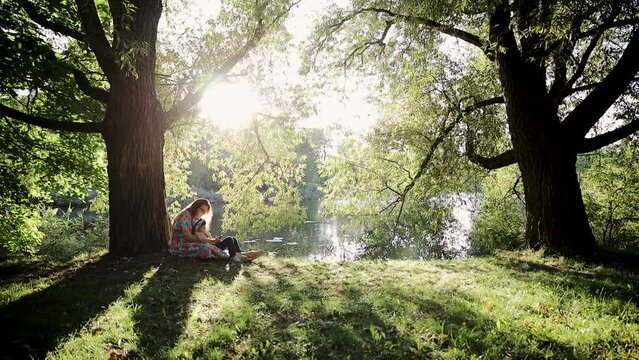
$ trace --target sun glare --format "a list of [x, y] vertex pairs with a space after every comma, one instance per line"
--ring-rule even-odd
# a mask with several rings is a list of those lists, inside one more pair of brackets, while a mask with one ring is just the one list
[[203, 118], [209, 120], [219, 127], [227, 129], [238, 129], [247, 127], [251, 120], [253, 115], [257, 110], [257, 96], [253, 89], [246, 83], [222, 81], [210, 85], [199, 104], [200, 114]]

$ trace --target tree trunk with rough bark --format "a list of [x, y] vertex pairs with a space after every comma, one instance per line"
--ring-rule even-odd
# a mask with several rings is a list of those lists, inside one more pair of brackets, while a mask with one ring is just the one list
[[167, 210], [165, 204], [165, 187], [163, 159], [164, 130], [161, 109], [151, 89], [136, 91], [136, 87], [126, 87], [112, 92], [115, 96], [106, 116], [107, 129], [105, 133], [108, 161], [110, 233], [110, 252], [117, 254], [134, 254], [158, 251], [165, 249], [168, 242]]
[[[521, 151], [519, 165], [525, 190], [526, 208], [526, 240], [530, 247], [538, 249], [543, 247], [552, 251], [568, 255], [576, 255], [591, 256], [596, 248], [595, 239], [588, 221], [576, 172], [576, 156], [561, 148], [561, 144], [547, 144], [551, 146], [541, 146], [535, 151], [531, 149], [525, 149]], [[536, 156], [530, 154], [536, 152]]]
[[126, 52], [132, 46], [148, 49], [126, 63], [111, 82], [110, 96], [106, 115], [104, 136], [107, 147], [109, 190], [110, 240], [110, 252], [116, 254], [137, 254], [164, 250], [168, 245], [169, 231], [165, 201], [165, 185], [163, 159], [163, 150], [165, 125], [163, 112], [155, 92], [155, 73], [157, 30], [158, 23], [162, 10], [162, 2], [153, 0], [138, 2], [132, 25], [123, 25], [126, 21], [125, 10], [119, 9], [114, 12], [114, 19], [120, 19], [120, 30], [116, 33], [122, 38], [115, 44], [125, 44], [123, 48], [116, 47], [115, 53]]
[[569, 255], [592, 256], [596, 249], [596, 242], [587, 217], [576, 170], [577, 146], [562, 132], [561, 123], [548, 98], [545, 86], [545, 76], [543, 67], [520, 61], [516, 58], [510, 58], [506, 55], [502, 60], [500, 75], [504, 89], [510, 134], [516, 160], [521, 171], [526, 203], [526, 242], [534, 249], [545, 248], [551, 251]]

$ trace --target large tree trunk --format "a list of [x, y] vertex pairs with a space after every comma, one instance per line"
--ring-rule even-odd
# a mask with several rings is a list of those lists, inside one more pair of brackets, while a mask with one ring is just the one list
[[525, 191], [527, 221], [526, 226], [526, 238], [530, 247], [537, 249], [542, 247], [562, 254], [591, 256], [595, 249], [595, 240], [587, 218], [576, 171], [576, 156], [563, 148], [561, 144], [545, 144], [534, 149], [520, 149], [519, 164]]
[[169, 229], [167, 225], [167, 212], [165, 204], [165, 185], [163, 163], [164, 130], [161, 111], [152, 89], [141, 89], [130, 84], [121, 88], [112, 89], [112, 94], [116, 94], [108, 109], [106, 119], [107, 127], [105, 139], [107, 145], [110, 213], [110, 241], [109, 248], [111, 253], [128, 255], [158, 251], [166, 248], [169, 236]]
[[567, 255], [592, 255], [596, 248], [595, 239], [587, 218], [576, 170], [576, 145], [566, 136], [562, 136], [561, 124], [546, 96], [543, 82], [534, 80], [545, 78], [531, 69], [518, 74], [519, 80], [530, 85], [511, 89], [507, 106], [508, 120], [515, 156], [521, 172], [525, 193], [527, 218], [526, 227], [526, 239], [530, 247], [537, 249], [541, 247]]
[[111, 79], [110, 96], [106, 114], [104, 138], [107, 145], [110, 213], [110, 243], [109, 248], [111, 253], [128, 255], [158, 251], [167, 248], [169, 236], [168, 218], [165, 203], [165, 185], [163, 164], [164, 124], [163, 113], [155, 91], [155, 73], [157, 26], [162, 10], [162, 3], [158, 0], [146, 0], [135, 2], [135, 16], [131, 19], [124, 15], [128, 10], [117, 6], [112, 9], [116, 21], [118, 38], [114, 41], [116, 54], [147, 46], [146, 50], [129, 59], [121, 58], [121, 71]]
[[587, 218], [576, 171], [576, 146], [569, 136], [564, 136], [555, 105], [547, 90], [547, 72], [543, 62], [533, 54], [538, 54], [539, 49], [521, 39], [521, 52], [513, 31], [509, 28], [511, 20], [510, 10], [505, 7], [504, 2], [491, 17], [491, 40], [496, 42], [500, 48], [496, 55], [500, 80], [503, 88], [509, 130], [516, 160], [521, 171], [525, 192], [527, 217], [526, 238], [529, 245], [534, 248], [544, 247], [568, 255], [580, 254], [587, 256], [592, 255], [596, 247], [594, 237]]

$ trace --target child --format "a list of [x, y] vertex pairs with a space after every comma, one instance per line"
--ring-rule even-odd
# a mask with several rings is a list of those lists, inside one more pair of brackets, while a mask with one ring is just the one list
[[230, 258], [236, 261], [251, 261], [264, 254], [260, 251], [242, 252], [242, 251], [236, 238], [228, 235], [224, 240], [220, 240], [219, 236], [212, 237], [208, 230], [204, 219], [198, 219], [196, 222], [194, 227], [195, 231], [195, 236], [203, 243], [211, 244], [222, 250], [228, 250]]

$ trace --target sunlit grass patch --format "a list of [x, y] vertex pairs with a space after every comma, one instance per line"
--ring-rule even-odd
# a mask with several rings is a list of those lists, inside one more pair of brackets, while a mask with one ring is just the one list
[[[52, 357], [96, 359], [116, 348], [135, 358], [231, 358], [480, 358], [630, 358], [639, 356], [639, 316], [636, 274], [554, 258], [544, 258], [524, 253], [490, 258], [448, 261], [362, 261], [346, 263], [318, 262], [287, 258], [264, 257], [251, 264], [208, 262], [157, 255], [142, 259], [102, 263], [104, 267], [96, 276], [106, 277], [102, 283], [118, 292], [93, 308], [71, 326], [61, 327], [44, 338], [57, 338]], [[93, 288], [77, 285], [41, 294], [53, 298], [65, 296], [63, 289], [74, 291]], [[100, 282], [93, 285], [94, 293], [81, 293], [89, 305], [99, 293]], [[23, 302], [19, 298], [12, 307]]]

